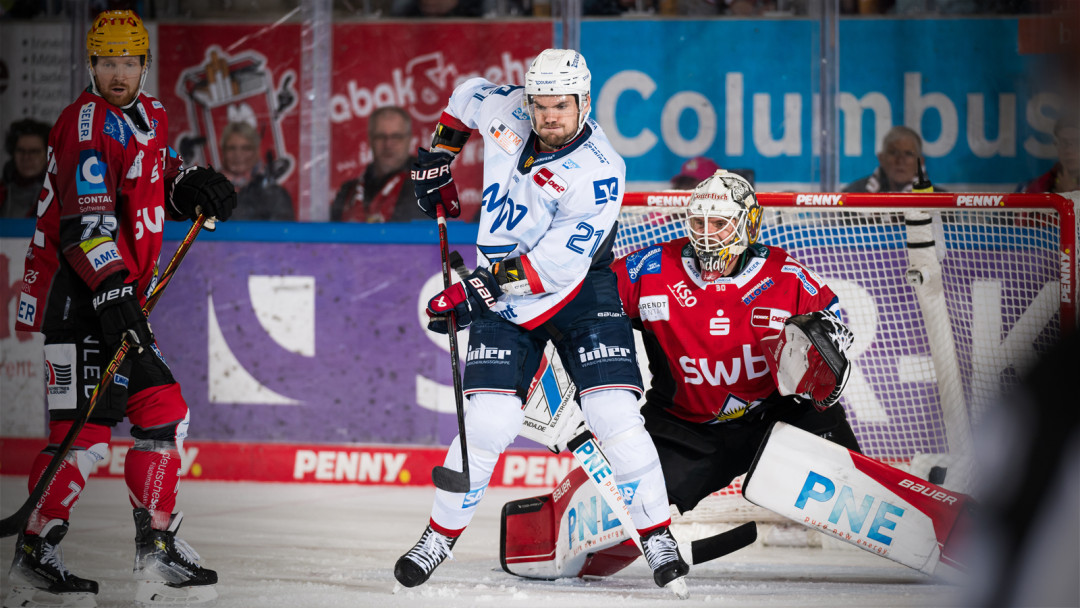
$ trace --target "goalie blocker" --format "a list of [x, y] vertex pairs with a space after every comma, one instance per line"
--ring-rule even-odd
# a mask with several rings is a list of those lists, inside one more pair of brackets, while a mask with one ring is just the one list
[[953, 578], [965, 569], [958, 559], [965, 532], [971, 524], [975, 502], [968, 496], [950, 491], [908, 473], [847, 449], [790, 425], [778, 421], [770, 430], [744, 482], [743, 495], [751, 502], [807, 526], [886, 558], [928, 574]]

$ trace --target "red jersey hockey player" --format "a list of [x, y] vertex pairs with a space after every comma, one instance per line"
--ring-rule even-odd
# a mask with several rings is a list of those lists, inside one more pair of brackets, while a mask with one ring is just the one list
[[[697, 186], [686, 211], [689, 236], [638, 251], [614, 263], [624, 310], [642, 334], [653, 378], [642, 413], [659, 452], [670, 501], [683, 513], [748, 470], [766, 431], [774, 421], [784, 421], [857, 451], [857, 441], [837, 400], [848, 376], [846, 351], [852, 336], [840, 318], [837, 297], [821, 278], [780, 249], [758, 243], [762, 211], [749, 183], [737, 175], [720, 170]], [[768, 338], [781, 335], [787, 340], [777, 362], [767, 359]]]
[[[87, 37], [87, 59], [92, 85], [62, 112], [50, 134], [48, 168], [37, 208], [37, 226], [27, 254], [16, 329], [45, 333], [45, 362], [48, 372], [49, 446], [57, 446], [80, 413], [124, 335], [134, 347], [114, 376], [114, 382], [92, 413], [21, 534], [11, 569], [11, 592], [5, 605], [93, 605], [98, 583], [75, 576], [65, 568], [57, 546], [66, 534], [70, 517], [94, 464], [105, 456], [113, 425], [128, 416], [135, 441], [125, 460], [125, 476], [135, 518], [137, 601], [192, 603], [215, 598], [216, 572], [201, 567], [193, 550], [175, 536], [183, 514], [174, 512], [180, 463], [179, 448], [188, 431], [188, 406], [159, 349], [141, 307], [156, 283], [164, 219], [195, 218], [199, 212], [226, 221], [237, 203], [231, 183], [212, 169], [192, 168], [180, 173], [181, 159], [168, 145], [168, 120], [162, 103], [141, 91], [150, 63], [148, 32], [132, 11], [106, 11], [95, 18]], [[33, 462], [28, 485], [33, 488], [54, 452], [47, 446]]]

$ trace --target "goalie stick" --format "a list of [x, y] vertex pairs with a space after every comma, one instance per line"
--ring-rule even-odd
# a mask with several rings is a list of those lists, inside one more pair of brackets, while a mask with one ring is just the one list
[[[466, 493], [471, 490], [464, 416], [463, 393], [456, 333], [456, 315], [451, 311], [448, 315], [448, 332], [453, 379], [454, 392], [462, 462], [462, 471], [455, 471], [441, 465], [432, 468], [432, 482], [437, 488], [454, 493]], [[442, 205], [436, 205], [444, 289], [451, 287], [450, 268], [450, 258], [447, 233], [445, 210]]]
[[[17, 534], [26, 523], [68, 453], [76, 438], [95, 408], [100, 396], [111, 383], [118, 368], [125, 358], [131, 346], [125, 333], [115, 354], [107, 366], [89, 399], [77, 416], [28, 497], [19, 509], [11, 515], [0, 520], [0, 537], [8, 537]], [[144, 314], [148, 316], [155, 306], [179, 265], [192, 245], [196, 237], [205, 224], [208, 229], [213, 229], [214, 220], [201, 214], [196, 219], [162, 274], [157, 285], [142, 308]]]

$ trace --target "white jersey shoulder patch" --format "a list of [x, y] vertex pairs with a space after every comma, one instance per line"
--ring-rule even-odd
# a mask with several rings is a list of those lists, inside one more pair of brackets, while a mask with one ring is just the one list
[[489, 127], [489, 133], [494, 142], [503, 150], [508, 154], [512, 155], [516, 154], [524, 142], [523, 138], [498, 118], [494, 118]]

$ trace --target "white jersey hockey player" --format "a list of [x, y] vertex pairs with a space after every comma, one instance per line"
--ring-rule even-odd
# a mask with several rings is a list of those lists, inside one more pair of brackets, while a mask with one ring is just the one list
[[[525, 86], [497, 85], [476, 77], [455, 89], [435, 131], [430, 151], [420, 149], [413, 174], [419, 205], [432, 218], [442, 209], [453, 218], [460, 210], [449, 166], [474, 129], [484, 141], [484, 187], [478, 238], [478, 268], [464, 281], [445, 290], [429, 301], [430, 329], [446, 333], [472, 324], [463, 385], [470, 404], [464, 421], [471, 478], [468, 494], [437, 490], [430, 521], [419, 542], [395, 564], [395, 577], [409, 588], [423, 583], [444, 559], [472, 517], [500, 455], [519, 432], [523, 421], [522, 398], [539, 366], [548, 340], [554, 343], [578, 391], [586, 422], [603, 444], [630, 511], [658, 586], [680, 587], [688, 570], [668, 529], [670, 520], [662, 469], [636, 404], [642, 390], [630, 323], [619, 300], [611, 250], [625, 184], [625, 165], [596, 122], [589, 118], [591, 76], [583, 57], [573, 50], [548, 49], [538, 56], [526, 74]], [[462, 471], [459, 439], [454, 440], [444, 466]], [[458, 327], [447, 327], [451, 311]]]

